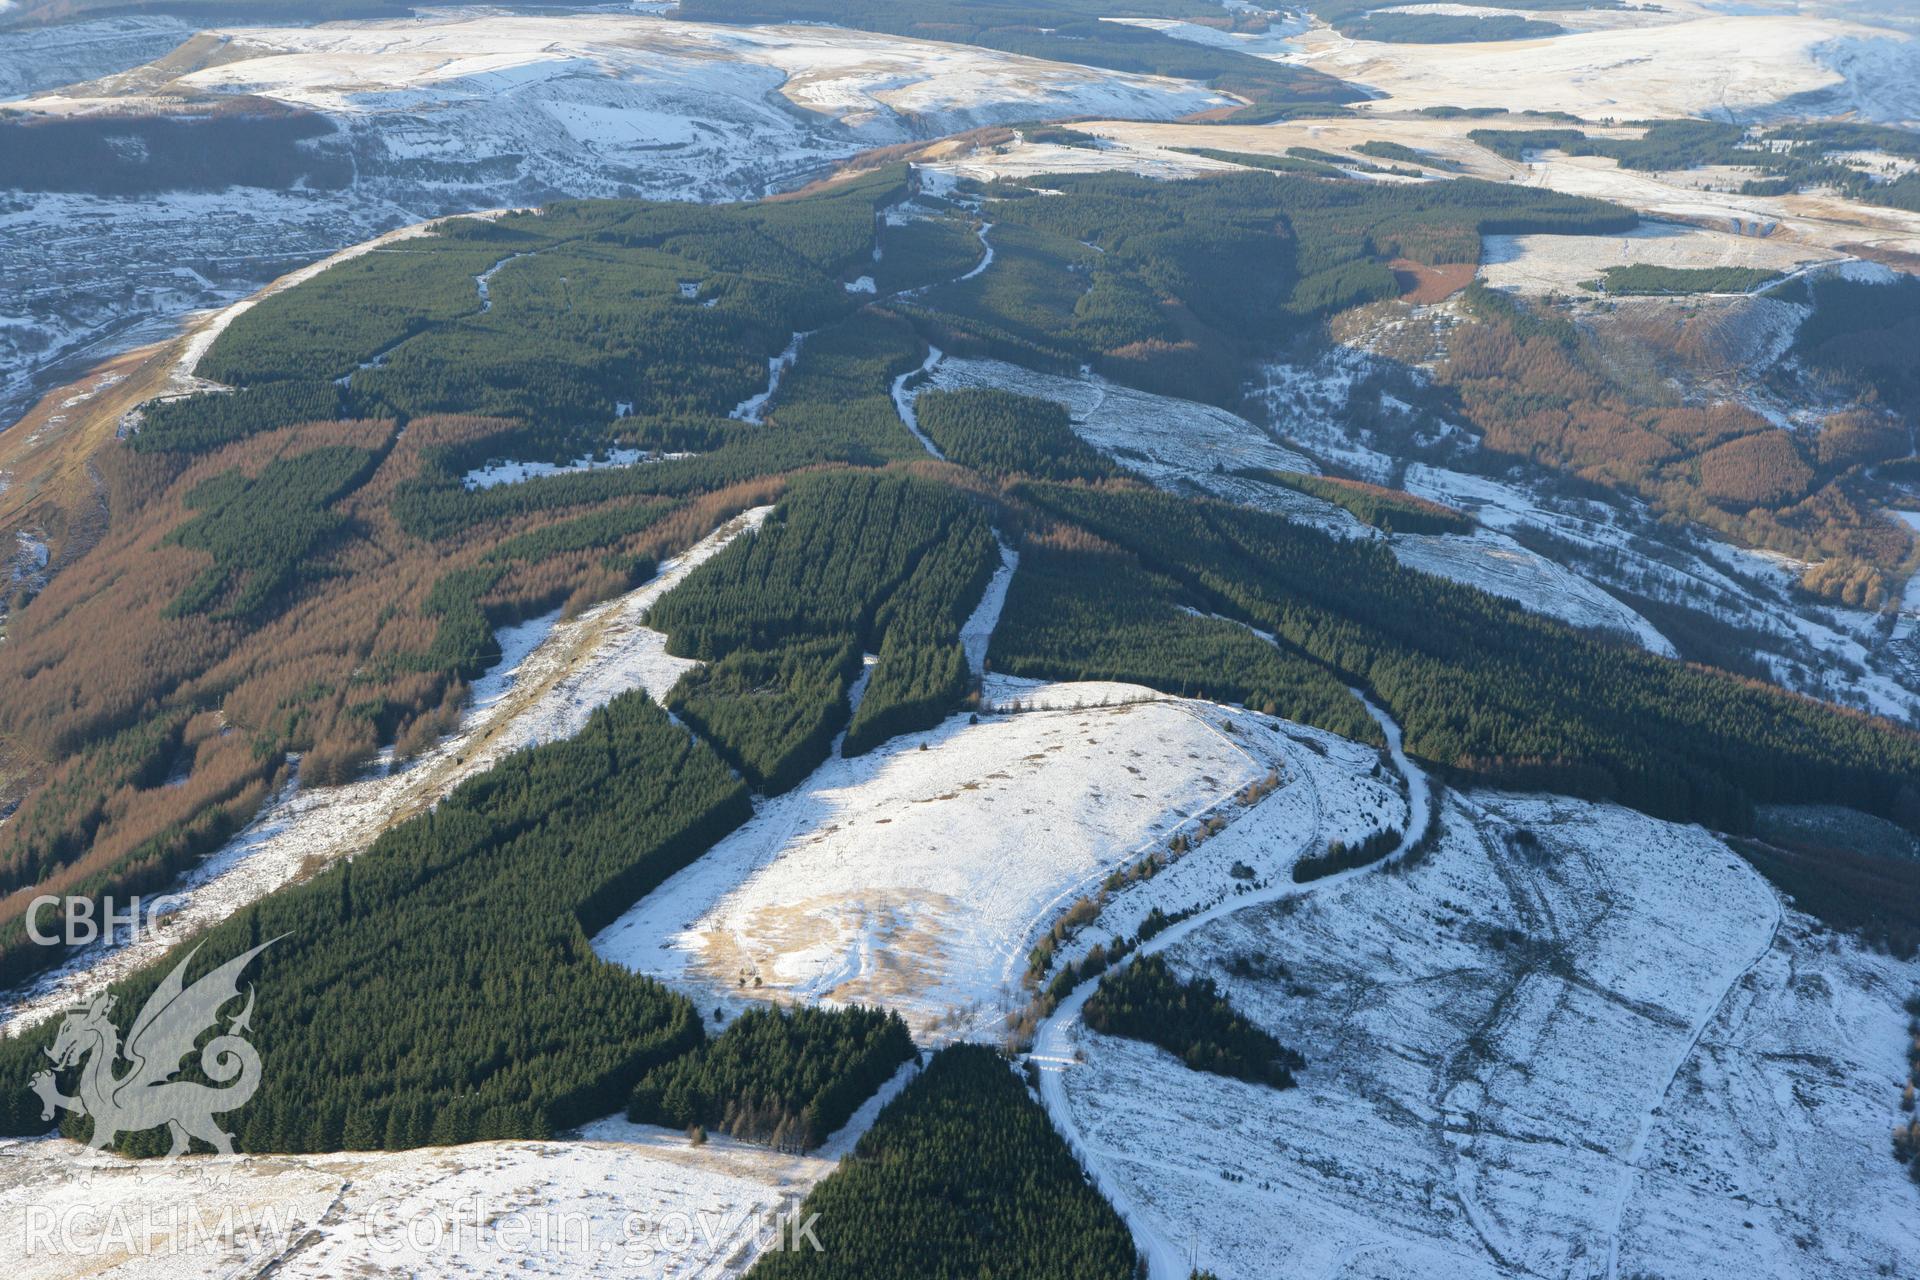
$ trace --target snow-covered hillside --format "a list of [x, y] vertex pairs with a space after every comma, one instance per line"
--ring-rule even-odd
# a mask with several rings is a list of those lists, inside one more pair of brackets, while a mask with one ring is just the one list
[[[1128, 469], [1171, 491], [1204, 494], [1289, 517], [1342, 538], [1381, 536], [1336, 505], [1288, 488], [1234, 474], [1247, 468], [1319, 474], [1319, 465], [1248, 420], [1218, 408], [1123, 387], [1087, 373], [1077, 377], [1031, 371], [1002, 361], [948, 358], [937, 361], [916, 389], [998, 388], [1053, 401], [1067, 407], [1074, 432]], [[1467, 536], [1394, 535], [1389, 541], [1398, 559], [1411, 567], [1483, 588], [1574, 626], [1623, 634], [1652, 652], [1674, 657], [1673, 646], [1644, 618], [1576, 573], [1490, 530]], [[1284, 431], [1308, 425], [1301, 415], [1290, 415], [1275, 422]], [[1334, 437], [1342, 433], [1330, 415], [1321, 425]]]
[[1285, 447], [1252, 422], [1217, 407], [1125, 387], [1088, 373], [1075, 377], [1037, 372], [1000, 360], [948, 358], [937, 363], [915, 391], [994, 388], [1054, 401], [1067, 407], [1075, 433], [1146, 478], [1164, 485], [1188, 485], [1205, 490], [1222, 478], [1217, 473], [1249, 468], [1318, 473], [1319, 467], [1298, 452]]
[[[1387, 43], [1349, 39], [1329, 28], [1316, 28], [1297, 37], [1277, 60], [1298, 62], [1380, 91], [1382, 107], [1495, 106], [1517, 111], [1558, 109], [1593, 120], [1666, 117], [1771, 118], [1787, 106], [1837, 93], [1846, 99], [1878, 94], [1906, 39], [1877, 27], [1810, 14], [1721, 8], [1679, 0], [1675, 5], [1646, 6], [1625, 21], [1545, 39], [1484, 43]], [[1881, 118], [1901, 119], [1897, 109]]]
[[[302, 30], [234, 29], [206, 34], [170, 62], [167, 79], [157, 85], [153, 68], [102, 89], [202, 94], [255, 93], [345, 118], [399, 113], [428, 118], [477, 106], [545, 109], [581, 144], [611, 150], [641, 142], [671, 148], [694, 144], [707, 153], [726, 141], [694, 123], [726, 98], [740, 105], [742, 123], [795, 125], [763, 97], [773, 91], [804, 112], [842, 124], [867, 145], [940, 135], [975, 126], [1051, 115], [1110, 113], [1161, 119], [1227, 101], [1193, 84], [1046, 62], [965, 45], [931, 43], [839, 28], [719, 26], [619, 14], [463, 17], [442, 11], [424, 21], [331, 24]], [[604, 87], [611, 112], [595, 111], [577, 98], [584, 80]], [[67, 100], [52, 94], [45, 104], [57, 107]]]
[[1397, 535], [1391, 540], [1397, 560], [1408, 566], [1474, 586], [1521, 603], [1579, 628], [1592, 628], [1626, 635], [1643, 648], [1668, 657], [1678, 656], [1671, 643], [1650, 624], [1623, 603], [1570, 570], [1524, 548], [1505, 535], [1483, 529], [1472, 536], [1438, 535]]
[[1920, 1258], [1910, 1184], [1886, 1150], [1885, 1130], [1904, 1060], [1904, 999], [1916, 970], [1830, 938], [1778, 903], [1766, 883], [1710, 836], [1610, 807], [1549, 798], [1477, 794], [1450, 804], [1440, 847], [1410, 875], [1371, 874], [1206, 925], [1168, 951], [1177, 969], [1218, 979], [1239, 1008], [1310, 1060], [1299, 1089], [1287, 1092], [1190, 1071], [1153, 1046], [1078, 1031], [1079, 1062], [1062, 1073], [1074, 1122], [1101, 1173], [1117, 1180], [1143, 1234], [1223, 1275], [1408, 1276], [1870, 1276], [1912, 1273]]
[[0, 1142], [0, 1239], [33, 1242], [15, 1256], [12, 1272], [23, 1280], [75, 1280], [109, 1271], [121, 1280], [176, 1280], [212, 1276], [267, 1276], [335, 1280], [345, 1276], [578, 1277], [587, 1274], [682, 1280], [738, 1276], [779, 1233], [778, 1219], [835, 1166], [831, 1157], [787, 1155], [718, 1136], [694, 1148], [683, 1135], [611, 1119], [588, 1126], [577, 1139], [551, 1142], [488, 1142], [453, 1148], [306, 1156], [210, 1156], [177, 1162], [135, 1161], [95, 1154], [65, 1139]]
[[1913, 127], [1920, 122], [1920, 40], [1875, 33], [1844, 36], [1814, 48], [1815, 60], [1841, 77], [1841, 83], [1787, 105], [1794, 112], [1843, 114], [1851, 111], [1865, 119]]
[[[130, 15], [0, 32], [0, 103], [59, 86], [85, 81], [127, 70], [161, 56], [189, 37], [194, 28], [174, 17]], [[0, 2], [0, 16], [5, 14], [8, 6]]]
[[1020, 981], [1038, 931], [1103, 879], [1216, 814], [1236, 819], [1235, 792], [1275, 771], [1290, 785], [1298, 838], [1357, 838], [1399, 817], [1395, 792], [1365, 777], [1378, 758], [1362, 748], [1343, 802], [1318, 812], [1309, 770], [1326, 767], [1264, 717], [1124, 685], [1035, 683], [994, 679], [987, 685], [991, 705], [1023, 708], [1011, 714], [961, 716], [856, 760], [831, 760], [796, 791], [768, 802], [752, 820], [596, 937], [597, 953], [710, 1000], [738, 998], [880, 1002], [903, 1011], [920, 1037], [998, 1037], [1007, 1014], [1026, 1001]]

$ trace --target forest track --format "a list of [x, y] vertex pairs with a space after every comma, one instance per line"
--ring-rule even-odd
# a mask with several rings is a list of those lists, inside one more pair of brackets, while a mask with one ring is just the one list
[[[1038, 1067], [1041, 1099], [1058, 1130], [1131, 1231], [1148, 1263], [1148, 1280], [1186, 1280], [1191, 1273], [1188, 1250], [1174, 1240], [1155, 1231], [1131, 1199], [1102, 1151], [1092, 1150], [1074, 1119], [1065, 1085], [1065, 1072], [1078, 1063], [1074, 1029], [1081, 1023], [1084, 1004], [1099, 982], [1097, 975], [1079, 984], [1038, 1027], [1028, 1059]], [[1335, 873], [1302, 886], [1280, 878], [1249, 894], [1229, 895], [1215, 905], [1169, 927], [1137, 947], [1137, 955], [1158, 954], [1208, 924], [1246, 910], [1339, 888], [1356, 877], [1377, 873], [1405, 857], [1423, 837], [1429, 823], [1434, 792], [1424, 772], [1405, 755], [1400, 727], [1382, 707], [1355, 690], [1387, 738], [1389, 752], [1408, 785], [1408, 822], [1400, 843], [1388, 856], [1372, 864]], [[1301, 849], [1310, 848], [1321, 837], [1319, 818], [1303, 840]], [[1320, 812], [1316, 787], [1316, 816]]]

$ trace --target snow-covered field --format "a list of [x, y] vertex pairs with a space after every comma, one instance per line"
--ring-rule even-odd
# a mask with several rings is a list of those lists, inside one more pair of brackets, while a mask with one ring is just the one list
[[[1177, 969], [1213, 975], [1241, 1010], [1309, 1058], [1300, 1089], [1284, 1092], [1189, 1071], [1157, 1048], [1077, 1030], [1071, 1051], [1056, 1056], [1074, 1127], [1147, 1236], [1223, 1275], [1404, 1276], [1863, 1276], [1909, 1274], [1920, 1262], [1911, 1186], [1886, 1152], [1885, 1127], [1904, 1060], [1904, 999], [1920, 970], [1818, 935], [1737, 858], [1707, 834], [1603, 806], [1550, 798], [1478, 794], [1450, 803], [1442, 845], [1409, 876], [1370, 874], [1201, 925], [1167, 951]], [[1236, 977], [1226, 966], [1237, 958], [1268, 977]]]
[[1571, 571], [1515, 543], [1510, 537], [1483, 529], [1471, 536], [1435, 535], [1396, 535], [1390, 541], [1397, 560], [1409, 567], [1468, 584], [1521, 603], [1531, 609], [1582, 628], [1597, 628], [1627, 634], [1647, 650], [1669, 657], [1677, 656], [1671, 644], [1647, 621], [1617, 599]]
[[984, 695], [993, 706], [1056, 707], [952, 719], [853, 760], [832, 759], [796, 790], [763, 803], [754, 819], [643, 900], [595, 939], [596, 953], [707, 999], [751, 998], [880, 1002], [900, 1010], [920, 1037], [998, 1036], [1004, 1014], [1023, 999], [1017, 986], [1038, 931], [1114, 869], [1160, 846], [1284, 760], [1284, 740], [1261, 717], [1123, 685], [1075, 684], [1044, 686], [994, 677]]
[[1038, 372], [997, 360], [948, 358], [936, 363], [916, 390], [1000, 389], [1054, 401], [1067, 407], [1075, 433], [1144, 477], [1164, 485], [1184, 481], [1205, 486], [1217, 471], [1253, 468], [1318, 473], [1319, 469], [1306, 457], [1277, 443], [1268, 433], [1243, 418], [1216, 407], [1128, 388], [1087, 373], [1077, 378]]
[[[1906, 38], [1877, 27], [1802, 14], [1696, 12], [1685, 20], [1614, 26], [1535, 40], [1452, 44], [1402, 44], [1350, 40], [1329, 28], [1316, 28], [1295, 39], [1284, 58], [1369, 87], [1382, 95], [1374, 109], [1412, 109], [1445, 105], [1564, 111], [1587, 118], [1644, 119], [1658, 117], [1766, 117], [1800, 95], [1831, 95], [1854, 80], [1863, 86], [1883, 83], [1908, 54]], [[1880, 118], [1899, 121], [1911, 111], [1911, 92], [1896, 96]], [[1557, 12], [1527, 15], [1558, 22]]]
[[1596, 196], [1648, 213], [1747, 236], [1797, 242], [1796, 251], [1831, 251], [1822, 256], [1839, 256], [1847, 245], [1868, 244], [1904, 252], [1920, 251], [1920, 214], [1813, 194], [1769, 197], [1701, 190], [1682, 174], [1625, 170], [1608, 158], [1550, 153], [1530, 157], [1519, 173], [1509, 172], [1504, 176], [1570, 194]]
[[[1255, 802], [1228, 830], [1160, 875], [1117, 892], [1095, 924], [1113, 926], [1118, 935], [1138, 930], [1150, 906], [1167, 912], [1172, 922], [1139, 944], [1139, 955], [1162, 953], [1242, 912], [1295, 899], [1305, 892], [1325, 892], [1401, 860], [1415, 847], [1432, 814], [1434, 794], [1424, 773], [1404, 754], [1398, 725], [1375, 703], [1366, 705], [1385, 733], [1389, 751], [1363, 776], [1357, 767], [1331, 774], [1309, 762], [1307, 752], [1292, 752], [1294, 768], [1280, 789]], [[1039, 1094], [1058, 1128], [1095, 1183], [1127, 1223], [1143, 1254], [1149, 1280], [1177, 1280], [1197, 1271], [1197, 1235], [1191, 1227], [1178, 1237], [1138, 1201], [1110, 1151], [1091, 1138], [1069, 1098], [1068, 1076], [1082, 1064], [1083, 1010], [1099, 979], [1084, 980], [1059, 1002], [1036, 1029], [1028, 1061], [1038, 1072]], [[1400, 842], [1374, 867], [1349, 868], [1317, 880], [1310, 890], [1297, 889], [1283, 873], [1300, 856], [1325, 848], [1328, 840], [1385, 830], [1400, 832]], [[1376, 793], [1368, 827], [1354, 833], [1342, 819], [1366, 803], [1387, 760], [1391, 761], [1403, 806], [1391, 818], [1381, 813]], [[1286, 737], [1321, 758], [1358, 767], [1353, 744], [1287, 729]], [[1074, 959], [1084, 955], [1097, 929], [1088, 928], [1072, 944]]]
[[1526, 293], [1584, 297], [1582, 285], [1599, 278], [1607, 266], [1642, 264], [1678, 268], [1737, 267], [1788, 273], [1813, 263], [1837, 260], [1835, 252], [1786, 239], [1651, 221], [1622, 236], [1506, 235], [1484, 237], [1480, 279], [1491, 286]]
[[682, 1280], [738, 1276], [781, 1234], [777, 1219], [834, 1167], [831, 1158], [785, 1155], [718, 1136], [695, 1148], [680, 1134], [610, 1119], [588, 1126], [577, 1138], [551, 1142], [490, 1142], [450, 1148], [308, 1156], [209, 1156], [169, 1162], [128, 1160], [93, 1152], [63, 1139], [0, 1142], [0, 1239], [20, 1280], [67, 1280], [108, 1274], [121, 1280], [272, 1276], [336, 1280], [350, 1276], [479, 1277], [576, 1277], [587, 1273]]
[[483, 771], [515, 750], [577, 734], [593, 710], [636, 686], [660, 699], [693, 662], [666, 654], [664, 636], [640, 623], [652, 604], [740, 533], [758, 526], [772, 508], [747, 512], [664, 566], [652, 582], [563, 623], [556, 614], [501, 631], [503, 660], [474, 684], [458, 730], [412, 762], [384, 764], [370, 776], [337, 788], [303, 789], [295, 778], [258, 817], [175, 887], [182, 904], [166, 929], [125, 946], [88, 948], [34, 983], [0, 1014], [0, 1033], [15, 1033], [61, 1011], [156, 958], [180, 935], [217, 922], [267, 893], [367, 847], [389, 825], [435, 804], [461, 781]]
[[618, 469], [691, 456], [683, 453], [653, 453], [635, 448], [614, 448], [598, 453], [589, 453], [563, 463], [514, 460], [495, 460], [465, 473], [461, 478], [463, 487], [473, 490], [523, 482], [530, 479], [605, 469]]

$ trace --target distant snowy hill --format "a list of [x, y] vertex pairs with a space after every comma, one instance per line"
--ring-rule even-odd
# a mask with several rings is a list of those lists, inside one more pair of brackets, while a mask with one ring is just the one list
[[[151, 60], [173, 49], [190, 35], [194, 28], [173, 17], [122, 16], [89, 21], [0, 33], [0, 102], [125, 70]], [[0, 0], [0, 16], [7, 12], [11, 0]]]
[[[162, 110], [251, 94], [323, 114], [338, 131], [316, 145], [351, 158], [353, 181], [347, 191], [178, 192], [131, 199], [76, 193], [0, 192], [0, 426], [11, 423], [38, 392], [105, 355], [158, 335], [186, 311], [231, 301], [286, 270], [380, 231], [439, 214], [571, 196], [730, 200], [791, 187], [865, 148], [1016, 121], [1091, 114], [1166, 120], [1227, 101], [1192, 83], [1040, 61], [983, 49], [817, 27], [713, 27], [630, 14], [462, 16], [439, 11], [425, 20], [226, 30], [195, 35], [164, 20], [127, 20], [127, 39], [151, 39], [163, 56], [127, 71], [127, 46], [83, 60], [77, 45], [52, 61], [94, 81], [15, 106], [50, 113]], [[0, 86], [38, 66], [37, 32], [0, 34]]]

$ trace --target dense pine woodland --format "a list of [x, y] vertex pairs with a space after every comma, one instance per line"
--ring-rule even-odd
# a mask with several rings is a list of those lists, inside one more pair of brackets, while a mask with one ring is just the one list
[[669, 652], [709, 662], [681, 680], [669, 702], [763, 790], [778, 792], [796, 784], [825, 758], [834, 737], [848, 722], [848, 690], [860, 670], [863, 651], [880, 656], [849, 734], [849, 753], [858, 753], [896, 733], [937, 724], [966, 691], [969, 677], [959, 646], [959, 627], [978, 600], [999, 559], [986, 511], [962, 490], [905, 476], [859, 473], [803, 477], [763, 531], [714, 557], [651, 611], [650, 624], [667, 633]]
[[1920, 817], [1920, 736], [1801, 697], [1594, 640], [1497, 597], [1398, 566], [1389, 549], [1375, 542], [1337, 541], [1274, 515], [1158, 493], [1030, 484], [1020, 496], [1133, 553], [1215, 611], [1262, 628], [1343, 678], [1370, 688], [1404, 726], [1407, 750], [1468, 780], [1616, 799], [1659, 816], [1738, 830], [1749, 826], [1754, 802], [1838, 802], [1911, 823]]
[[[366, 852], [295, 888], [271, 896], [210, 931], [188, 978], [262, 941], [277, 939], [256, 964], [255, 986], [273, 994], [254, 1009], [251, 1038], [264, 1061], [261, 1090], [237, 1117], [239, 1144], [252, 1151], [316, 1151], [407, 1147], [501, 1137], [539, 1137], [620, 1109], [643, 1073], [697, 1046], [704, 1036], [700, 1014], [683, 998], [593, 956], [587, 938], [750, 814], [746, 789], [710, 751], [637, 691], [599, 709], [578, 737], [522, 752], [460, 787], [433, 811], [394, 828]], [[52, 1030], [0, 1043], [0, 1074], [24, 1080]], [[8, 1133], [40, 1130], [38, 1102], [23, 1091], [6, 1091], [4, 1124]], [[122, 1006], [136, 1011], [161, 974], [151, 970], [123, 986]], [[138, 1154], [165, 1151], [167, 1135], [159, 1129], [125, 1139]]]
[[1096, 1032], [1146, 1041], [1169, 1051], [1190, 1068], [1286, 1089], [1296, 1086], [1296, 1073], [1306, 1068], [1305, 1058], [1253, 1024], [1235, 1010], [1210, 977], [1182, 980], [1160, 955], [1146, 955], [1106, 972], [1084, 1006], [1085, 1023]]
[[803, 1151], [818, 1145], [851, 1118], [857, 1107], [917, 1053], [900, 1015], [856, 1006], [840, 1009], [758, 1007], [741, 1014], [724, 1032], [694, 1052], [649, 1072], [635, 1088], [627, 1110], [631, 1120], [680, 1128], [695, 1126], [743, 1139], [766, 1142], [779, 1151]]
[[949, 460], [994, 477], [1021, 475], [1057, 481], [1096, 480], [1123, 474], [1115, 463], [1074, 434], [1066, 409], [1055, 402], [994, 389], [970, 389], [958, 391], [928, 391], [916, 398], [915, 411], [919, 426]]
[[327, 508], [339, 497], [366, 481], [380, 455], [364, 449], [333, 446], [274, 461], [253, 479], [233, 470], [199, 486], [186, 496], [185, 505], [199, 514], [167, 536], [173, 544], [210, 553], [214, 561], [167, 608], [174, 616], [217, 608], [217, 618], [241, 618], [276, 603], [298, 575], [311, 569], [316, 550], [343, 524], [343, 517]]
[[822, 1250], [804, 1247], [765, 1254], [749, 1274], [756, 1280], [965, 1280], [1046, 1277], [1050, 1280], [1134, 1280], [1137, 1258], [1127, 1227], [1086, 1178], [1043, 1110], [1003, 1057], [982, 1045], [960, 1044], [939, 1051], [906, 1089], [885, 1107], [848, 1159], [809, 1194], [798, 1211], [802, 1222], [818, 1214], [814, 1230]]
[[1184, 589], [1175, 579], [1144, 568], [1135, 558], [1115, 549], [1067, 549], [1034, 544], [1024, 551], [993, 637], [988, 660], [994, 669], [1009, 675], [1055, 680], [1106, 680], [1140, 684], [1172, 694], [1242, 704], [1270, 715], [1281, 715], [1363, 741], [1383, 743], [1378, 727], [1348, 689], [1325, 667], [1293, 647], [1278, 646], [1235, 620], [1196, 614], [1205, 597]]

